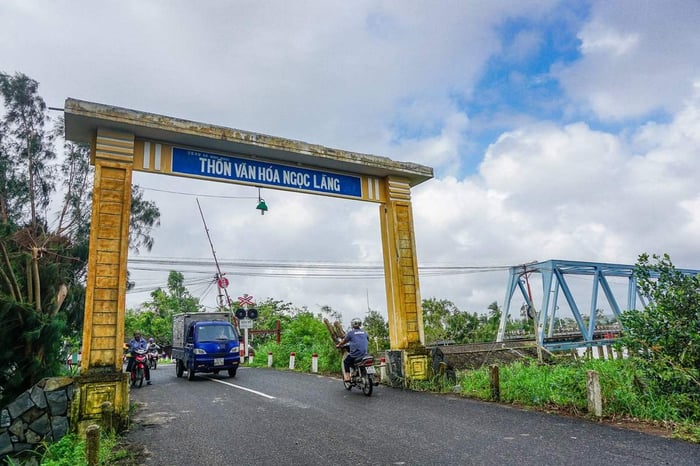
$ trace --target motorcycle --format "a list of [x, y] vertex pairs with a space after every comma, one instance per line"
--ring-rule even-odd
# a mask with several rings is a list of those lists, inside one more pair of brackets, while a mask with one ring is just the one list
[[371, 396], [373, 391], [373, 387], [380, 384], [375, 379], [374, 357], [370, 355], [366, 355], [359, 360], [355, 360], [351, 368], [351, 377], [349, 381], [344, 381], [344, 388], [349, 391], [354, 387], [360, 388], [365, 396]]
[[145, 349], [138, 349], [133, 351], [133, 355], [134, 361], [131, 368], [130, 379], [131, 377], [131, 387], [141, 388], [145, 377], [147, 355], [145, 354], [147, 353]]
[[148, 364], [150, 369], [156, 370], [159, 357], [158, 351], [157, 349], [153, 349], [148, 352]]

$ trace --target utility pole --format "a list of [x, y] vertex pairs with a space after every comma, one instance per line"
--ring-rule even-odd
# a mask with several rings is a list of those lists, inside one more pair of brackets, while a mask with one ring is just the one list
[[199, 211], [201, 216], [212, 253], [217, 271], [216, 276], [218, 291], [217, 301], [219, 309], [222, 310], [226, 309], [231, 312], [230, 306], [231, 302], [227, 289], [229, 282], [228, 280], [221, 271], [218, 261], [204, 216], [198, 199], [196, 199]]

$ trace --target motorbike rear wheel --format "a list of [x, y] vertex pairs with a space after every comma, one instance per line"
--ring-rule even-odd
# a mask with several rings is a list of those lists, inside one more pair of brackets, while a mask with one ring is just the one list
[[[353, 385], [351, 381], [346, 381], [344, 379], [346, 374], [344, 361], [346, 357], [348, 357], [347, 353], [341, 362], [341, 374], [343, 378], [343, 380], [344, 388], [349, 391], [351, 390]], [[351, 379], [352, 381], [352, 373], [351, 375]]]
[[195, 374], [195, 372], [193, 368], [189, 367], [188, 370], [187, 380], [190, 381], [194, 380]]
[[364, 396], [370, 396], [372, 395], [374, 383], [372, 375], [368, 374], [365, 368], [361, 368], [361, 385]]
[[184, 365], [181, 360], [176, 360], [176, 376], [179, 377], [177, 378], [182, 377], [184, 370]]
[[144, 369], [140, 367], [136, 369], [132, 379], [132, 386], [136, 387], [137, 388], [141, 388], [143, 383], [144, 377]]

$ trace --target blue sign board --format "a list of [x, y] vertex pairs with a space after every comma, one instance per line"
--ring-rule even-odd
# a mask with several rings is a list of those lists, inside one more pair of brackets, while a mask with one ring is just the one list
[[172, 154], [172, 172], [181, 174], [262, 185], [275, 186], [282, 188], [358, 198], [362, 198], [361, 177], [352, 176], [304, 168], [208, 153], [201, 151], [174, 147]]

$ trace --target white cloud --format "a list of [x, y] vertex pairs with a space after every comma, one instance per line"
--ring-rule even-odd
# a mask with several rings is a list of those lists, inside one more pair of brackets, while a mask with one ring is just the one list
[[615, 2], [603, 1], [593, 1], [590, 21], [578, 32], [581, 43], [582, 58], [568, 67], [557, 67], [554, 73], [560, 80], [567, 93], [589, 107], [600, 118], [614, 120], [638, 117], [657, 111], [674, 112], [681, 108], [683, 101], [700, 75], [700, 41], [697, 34], [697, 25], [700, 21], [700, 3], [694, 0], [677, 0], [666, 2], [624, 0]]
[[617, 31], [606, 28], [603, 25], [594, 23], [590, 25], [582, 32], [581, 37], [582, 42], [581, 49], [584, 55], [592, 55], [599, 54], [604, 56], [608, 55], [614, 58], [619, 58], [625, 55], [633, 53], [635, 48], [639, 46], [640, 40], [640, 34], [634, 33], [623, 35]]
[[[678, 267], [698, 268], [700, 257], [696, 244], [699, 224], [697, 182], [700, 177], [700, 106], [697, 99], [690, 99], [672, 122], [642, 127], [631, 135], [616, 135], [592, 130], [582, 122], [561, 127], [551, 123], [525, 126], [504, 134], [489, 148], [477, 176], [459, 180], [451, 177], [430, 181], [416, 190], [415, 203], [418, 255], [421, 263], [457, 264], [484, 267], [557, 259], [632, 264], [641, 253], [669, 253]], [[434, 279], [422, 280], [423, 296], [441, 296], [439, 290], [469, 310], [483, 310], [493, 299], [502, 303], [507, 274], [501, 274], [500, 289], [498, 279], [486, 280], [482, 275], [493, 276], [498, 273], [488, 272], [477, 276], [469, 275], [436, 283]], [[483, 299], [487, 289], [489, 299]]]
[[[40, 92], [50, 106], [61, 106], [66, 96], [243, 129], [434, 166], [437, 178], [417, 187], [413, 193], [418, 261], [425, 265], [504, 266], [551, 258], [630, 263], [642, 252], [669, 252], [678, 266], [699, 267], [697, 181], [700, 177], [700, 106], [693, 83], [700, 82], [699, 4], [694, 0], [666, 2], [594, 1], [589, 19], [578, 32], [582, 58], [557, 67], [552, 74], [567, 94], [560, 101], [568, 122], [541, 121], [526, 108], [499, 108], [491, 122], [454, 102], [468, 102], [491, 56], [502, 51], [497, 29], [510, 19], [525, 17], [535, 25], [515, 38], [506, 54], [513, 63], [526, 63], [544, 36], [536, 30], [537, 20], [557, 6], [556, 1], [440, 2], [439, 6], [409, 1], [310, 1], [300, 4], [283, 1], [196, 4], [189, 1], [126, 1], [117, 3], [19, 0], [0, 3], [0, 53], [4, 72], [20, 71], [41, 82]], [[378, 264], [382, 257], [377, 205], [263, 189], [262, 194], [270, 209], [264, 216], [255, 211], [258, 191], [253, 188], [137, 174], [136, 182], [150, 188], [239, 198], [200, 198], [218, 258], [224, 259], [341, 261]], [[385, 312], [384, 279], [348, 280], [230, 276], [232, 293], [276, 298], [314, 309], [328, 304], [348, 318], [363, 314], [368, 304]], [[162, 221], [151, 256], [210, 258], [211, 252], [193, 197], [149, 190], [145, 194], [162, 208]], [[454, 276], [421, 276], [421, 296], [452, 300], [463, 310], [482, 313], [492, 301], [504, 301], [506, 270]], [[493, 137], [480, 162], [464, 154], [475, 145], [466, 135], [472, 130], [487, 132], [503, 125], [513, 128]], [[627, 128], [619, 134], [598, 129], [600, 120], [619, 120]], [[134, 276], [143, 284], [156, 282], [151, 271]], [[660, 109], [668, 116], [663, 120], [647, 117]], [[524, 82], [543, 77], [511, 74]], [[465, 178], [464, 166], [479, 168]], [[626, 119], [646, 117], [642, 126]]]

